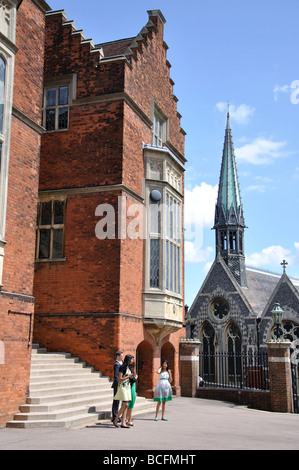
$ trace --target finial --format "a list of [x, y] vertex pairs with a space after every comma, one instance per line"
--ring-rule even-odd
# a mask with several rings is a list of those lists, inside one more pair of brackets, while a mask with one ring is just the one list
[[227, 105], [227, 126], [226, 126], [228, 130], [230, 127], [230, 118], [229, 111], [229, 107], [230, 105], [228, 100]]
[[289, 264], [285, 261], [287, 260], [283, 260], [283, 263], [282, 261], [281, 265], [283, 268], [283, 273], [287, 272], [286, 271], [286, 266]]

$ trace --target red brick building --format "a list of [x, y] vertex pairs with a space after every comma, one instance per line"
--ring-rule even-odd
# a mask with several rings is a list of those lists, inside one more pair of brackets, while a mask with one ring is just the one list
[[20, 404], [24, 402], [28, 391], [29, 381], [34, 304], [33, 285], [35, 246], [35, 233], [38, 193], [39, 157], [42, 128], [41, 123], [44, 52], [45, 13], [50, 7], [42, 0], [3, 0], [0, 4], [0, 158], [1, 163], [0, 172], [0, 327], [0, 428], [17, 411]]
[[184, 336], [183, 203], [184, 181], [184, 132], [181, 127], [173, 86], [163, 33], [165, 20], [160, 10], [148, 11], [148, 22], [135, 37], [96, 45], [66, 18], [64, 10], [46, 13], [46, 39], [44, 77], [43, 124], [47, 131], [42, 136], [34, 291], [35, 303], [34, 340], [51, 350], [69, 351], [111, 377], [115, 351], [119, 349], [136, 356], [139, 375], [139, 393], [150, 396], [157, 380], [155, 374], [162, 358], [168, 359], [173, 370], [175, 391], [180, 394], [179, 361], [179, 339]]

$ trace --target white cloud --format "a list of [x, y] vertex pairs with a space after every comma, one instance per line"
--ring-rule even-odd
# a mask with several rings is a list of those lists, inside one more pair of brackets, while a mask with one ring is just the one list
[[250, 185], [245, 188], [245, 192], [257, 192], [262, 193], [266, 192], [266, 189], [265, 185]]
[[253, 267], [270, 269], [278, 273], [282, 273], [281, 263], [284, 259], [288, 263], [287, 268], [287, 273], [290, 277], [294, 276], [298, 277], [299, 263], [299, 242], [294, 242], [294, 250], [285, 248], [279, 245], [275, 246], [271, 246], [263, 249], [261, 252], [257, 253], [257, 252], [250, 255], [246, 255], [246, 264]]
[[185, 260], [192, 263], [207, 262], [211, 257], [213, 253], [213, 248], [211, 247], [203, 248], [203, 232], [204, 228], [212, 229], [214, 222], [215, 207], [218, 190], [218, 185], [214, 186], [202, 182], [200, 186], [196, 186], [191, 190], [185, 189], [185, 212], [184, 216], [185, 230]]
[[[242, 104], [238, 106], [233, 105], [229, 105], [229, 109], [230, 119], [233, 120], [239, 124], [245, 124], [248, 122], [248, 118], [253, 115], [254, 111], [255, 113], [255, 108], [245, 104]], [[226, 112], [227, 112], [228, 108], [228, 104], [224, 102], [217, 102], [216, 107], [221, 113]]]
[[212, 228], [211, 227], [214, 221], [215, 207], [217, 197], [218, 189], [218, 185], [213, 186], [206, 183], [202, 181], [201, 186], [197, 185], [191, 190], [185, 189], [185, 226], [190, 227], [193, 225]]
[[210, 259], [213, 254], [214, 251], [212, 247], [208, 247], [204, 249], [199, 248], [201, 247], [196, 246], [196, 244], [190, 241], [185, 241], [185, 246], [184, 244], [185, 251], [184, 253], [185, 257], [185, 261], [191, 263], [197, 263], [206, 262]]
[[279, 266], [283, 259], [290, 258], [291, 254], [291, 250], [284, 248], [279, 245], [275, 245], [277, 246], [272, 246], [265, 248], [259, 253], [254, 253], [250, 255], [246, 255], [246, 264], [250, 266], [258, 267], [271, 266]]
[[284, 157], [290, 154], [282, 149], [287, 145], [287, 142], [276, 142], [270, 139], [259, 137], [254, 140], [254, 141], [243, 146], [235, 149], [235, 154], [238, 161], [250, 163], [255, 165], [268, 164], [272, 163], [275, 159]]

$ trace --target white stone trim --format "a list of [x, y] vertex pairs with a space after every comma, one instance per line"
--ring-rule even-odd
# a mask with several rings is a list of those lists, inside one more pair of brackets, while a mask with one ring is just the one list
[[198, 356], [180, 356], [180, 361], [186, 361], [197, 362], [199, 360]]

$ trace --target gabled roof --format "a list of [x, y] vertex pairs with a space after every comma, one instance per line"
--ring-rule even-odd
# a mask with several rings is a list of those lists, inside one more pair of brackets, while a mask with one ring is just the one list
[[287, 280], [292, 287], [292, 289], [299, 297], [299, 280], [294, 278], [290, 278], [285, 274], [282, 276], [278, 274], [272, 273], [259, 269], [247, 267], [246, 269], [248, 288], [243, 288], [244, 293], [253, 309], [259, 317], [260, 317], [267, 308], [267, 306], [275, 294], [276, 291], [281, 283]]
[[[278, 274], [268, 272], [264, 270], [250, 267], [246, 267], [246, 271], [248, 287], [241, 287], [235, 279], [231, 272], [219, 253], [210, 269], [189, 311], [191, 313], [200, 295], [204, 295], [208, 293], [206, 289], [206, 285], [214, 270], [217, 263], [221, 263], [220, 264], [230, 280], [235, 291], [239, 292], [249, 311], [252, 315], [260, 316], [267, 310], [269, 302], [273, 299], [277, 290], [281, 283], [288, 282], [299, 301], [299, 279], [294, 278], [290, 278], [285, 274], [282, 276]], [[224, 288], [224, 279], [222, 278], [219, 287]]]
[[128, 39], [123, 39], [109, 42], [95, 45], [95, 48], [101, 48], [103, 49], [104, 57], [107, 58], [117, 57], [125, 54], [126, 51], [132, 42], [133, 42], [134, 38], [126, 38]]

